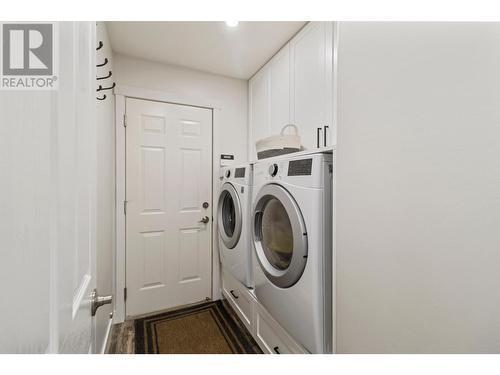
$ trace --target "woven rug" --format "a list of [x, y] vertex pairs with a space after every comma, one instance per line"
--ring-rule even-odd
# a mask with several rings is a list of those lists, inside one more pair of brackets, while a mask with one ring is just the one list
[[225, 301], [215, 301], [135, 320], [135, 354], [250, 354], [263, 353], [244, 326]]

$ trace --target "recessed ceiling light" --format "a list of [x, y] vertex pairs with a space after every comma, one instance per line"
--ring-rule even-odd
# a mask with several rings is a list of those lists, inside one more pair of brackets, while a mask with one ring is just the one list
[[229, 27], [237, 27], [239, 23], [239, 21], [225, 21], [225, 24]]

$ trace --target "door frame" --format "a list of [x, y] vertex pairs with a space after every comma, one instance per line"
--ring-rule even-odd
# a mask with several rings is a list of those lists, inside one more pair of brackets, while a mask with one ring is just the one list
[[[222, 134], [221, 129], [222, 107], [220, 102], [207, 98], [188, 97], [169, 92], [117, 84], [114, 90], [115, 98], [115, 163], [116, 185], [115, 214], [116, 242], [114, 256], [114, 286], [115, 306], [113, 322], [118, 323], [124, 322], [126, 317], [125, 291], [126, 283], [126, 227], [125, 206], [126, 167], [125, 163], [126, 157], [125, 118], [126, 112], [125, 103], [127, 98], [138, 99], [212, 109], [212, 169], [211, 192], [212, 216], [214, 216], [216, 204], [218, 183], [216, 166], [218, 161], [216, 157], [220, 152], [220, 144], [215, 135]], [[212, 228], [210, 248], [212, 261], [211, 274], [211, 299], [216, 300], [221, 298], [220, 283], [220, 267], [216, 249], [218, 249], [217, 238], [217, 223], [212, 219]]]

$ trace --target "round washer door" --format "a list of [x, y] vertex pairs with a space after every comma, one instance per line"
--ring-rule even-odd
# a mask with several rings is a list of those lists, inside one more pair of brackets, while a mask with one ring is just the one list
[[306, 227], [300, 209], [294, 199], [286, 189], [276, 184], [269, 184], [262, 187], [257, 196], [252, 218], [253, 238], [258, 261], [266, 277], [276, 286], [286, 288], [294, 285], [301, 277], [307, 262], [308, 244]]
[[240, 237], [242, 228], [242, 214], [240, 201], [237, 193], [232, 184], [225, 182], [221, 188], [218, 204], [218, 228], [220, 237], [227, 248], [231, 249], [235, 247]]

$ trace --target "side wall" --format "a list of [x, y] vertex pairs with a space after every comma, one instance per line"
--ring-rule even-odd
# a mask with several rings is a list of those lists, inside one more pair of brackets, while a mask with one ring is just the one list
[[338, 128], [336, 217], [337, 221], [337, 350], [343, 353], [500, 353], [500, 295], [498, 291], [500, 256], [500, 69], [500, 23], [341, 23], [339, 29], [338, 74]]

